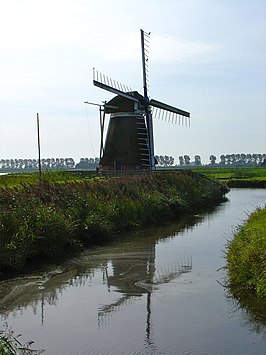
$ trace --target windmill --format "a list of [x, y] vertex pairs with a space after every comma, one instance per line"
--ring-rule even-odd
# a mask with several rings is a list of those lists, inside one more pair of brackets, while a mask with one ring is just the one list
[[[143, 75], [143, 95], [142, 95], [126, 86], [93, 69], [93, 84], [98, 87], [116, 94], [114, 98], [102, 105], [98, 105], [100, 109], [101, 143], [100, 146], [100, 167], [102, 171], [115, 170], [155, 170], [155, 166], [153, 128], [153, 115], [168, 121], [183, 123], [190, 119], [190, 113], [156, 100], [149, 98], [148, 89], [148, 60], [149, 38], [150, 34], [141, 30], [141, 36], [142, 69]], [[104, 134], [106, 114], [110, 114], [110, 119], [104, 145]]]

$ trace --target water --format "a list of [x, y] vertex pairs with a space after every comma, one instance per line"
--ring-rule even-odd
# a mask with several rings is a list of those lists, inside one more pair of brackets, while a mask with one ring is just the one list
[[1, 322], [9, 325], [17, 333], [23, 333], [21, 340], [34, 340], [34, 348], [45, 349], [45, 354], [65, 355], [80, 354], [180, 354], [184, 355], [217, 354], [266, 354], [266, 337], [265, 310], [257, 310], [258, 314], [253, 314], [254, 309], [250, 297], [243, 306], [232, 298], [228, 289], [222, 286], [226, 275], [224, 253], [227, 240], [231, 238], [236, 227], [259, 205], [263, 206], [266, 201], [266, 190], [258, 189], [233, 189], [228, 195], [229, 200], [211, 212], [159, 227], [153, 227], [129, 236], [111, 245], [85, 252], [78, 258], [58, 267], [51, 268], [45, 273], [36, 273], [26, 278], [0, 283], [0, 306]]

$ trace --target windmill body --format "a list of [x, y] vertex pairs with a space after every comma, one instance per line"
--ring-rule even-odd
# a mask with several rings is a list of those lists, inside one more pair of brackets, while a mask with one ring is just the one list
[[[169, 121], [183, 123], [183, 119], [187, 120], [191, 115], [187, 112], [153, 99], [149, 99], [147, 84], [147, 64], [148, 60], [147, 53], [147, 40], [148, 34], [141, 30], [141, 41], [143, 76], [143, 95], [138, 93], [100, 73], [94, 71], [94, 75], [93, 84], [117, 95], [112, 99], [103, 105], [103, 109], [100, 109], [101, 137], [100, 166], [101, 171], [118, 170], [155, 170], [155, 164], [153, 134], [153, 113], [157, 116]], [[103, 144], [103, 134], [106, 114], [110, 114], [110, 119], [105, 141]]]
[[[110, 119], [102, 156], [100, 160], [101, 171], [120, 170], [146, 170], [150, 169], [150, 161], [148, 145], [148, 133], [145, 121], [144, 116], [139, 108], [137, 103], [124, 97], [118, 95], [106, 104], [105, 113], [110, 113]], [[141, 95], [134, 91], [131, 95], [141, 100], [143, 99]]]

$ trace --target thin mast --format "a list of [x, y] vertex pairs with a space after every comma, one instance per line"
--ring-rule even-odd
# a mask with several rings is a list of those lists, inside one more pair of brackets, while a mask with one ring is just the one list
[[39, 174], [39, 179], [41, 179], [41, 159], [40, 144], [40, 132], [39, 117], [39, 113], [37, 113], [37, 129], [38, 145], [38, 158]]

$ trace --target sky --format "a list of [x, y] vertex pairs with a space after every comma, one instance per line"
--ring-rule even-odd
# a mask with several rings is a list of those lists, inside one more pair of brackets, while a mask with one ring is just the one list
[[216, 155], [218, 161], [221, 154], [244, 153], [266, 153], [266, 0], [101, 0], [0, 0], [0, 159], [34, 159], [38, 157], [36, 115], [40, 115], [41, 153], [42, 158], [62, 158], [73, 157], [77, 164], [81, 157], [99, 157], [100, 135], [99, 114], [97, 106], [85, 104], [84, 101], [101, 103], [112, 98], [113, 94], [92, 85], [92, 72], [94, 68], [114, 79], [142, 93], [142, 81], [140, 29], [150, 33], [149, 68], [149, 91], [150, 97], [177, 107], [191, 113], [191, 127], [181, 126], [154, 118], [155, 155], [173, 155], [177, 164], [179, 155], [189, 155], [193, 161], [195, 155], [200, 155], [203, 163], [208, 163], [210, 154]]

